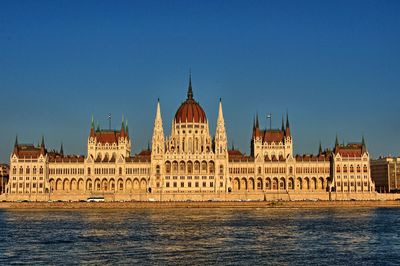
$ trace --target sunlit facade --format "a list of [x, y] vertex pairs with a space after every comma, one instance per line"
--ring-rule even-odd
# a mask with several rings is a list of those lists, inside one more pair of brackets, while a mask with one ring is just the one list
[[342, 145], [336, 144], [333, 151], [320, 149], [318, 155], [293, 155], [293, 142], [288, 115], [280, 129], [261, 129], [257, 117], [253, 124], [250, 155], [246, 155], [234, 148], [228, 149], [228, 140], [223, 113], [222, 101], [219, 102], [215, 133], [211, 136], [209, 124], [206, 114], [194, 97], [190, 78], [186, 99], [178, 109], [173, 119], [170, 136], [164, 134], [160, 102], [157, 103], [151, 147], [131, 156], [131, 142], [127, 122], [122, 119], [121, 128], [117, 130], [105, 130], [95, 126], [93, 118], [88, 139], [86, 156], [65, 155], [62, 148], [58, 151], [48, 151], [45, 146], [44, 138], [39, 146], [18, 143], [17, 138], [10, 159], [10, 176], [6, 191], [8, 200], [30, 200], [34, 201], [57, 200], [85, 200], [90, 197], [104, 197], [107, 201], [134, 200], [199, 200], [276, 199], [288, 200], [314, 198], [327, 199], [339, 193], [345, 194], [368, 193], [374, 191], [374, 185], [371, 180], [369, 155], [365, 143]]

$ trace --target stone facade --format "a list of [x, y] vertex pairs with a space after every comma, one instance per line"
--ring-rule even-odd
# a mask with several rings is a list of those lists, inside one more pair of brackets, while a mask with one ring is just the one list
[[43, 138], [41, 145], [19, 144], [17, 138], [10, 159], [11, 172], [6, 191], [6, 200], [27, 200], [36, 201], [59, 200], [85, 200], [90, 197], [103, 197], [108, 201], [147, 200], [275, 200], [328, 199], [348, 199], [352, 197], [368, 198], [374, 190], [369, 163], [369, 156], [364, 140], [362, 143], [343, 145], [336, 144], [333, 151], [320, 149], [318, 155], [293, 155], [293, 143], [288, 116], [280, 129], [261, 129], [257, 117], [254, 121], [250, 155], [246, 155], [238, 150], [228, 148], [228, 140], [223, 113], [222, 101], [219, 102], [215, 134], [211, 136], [208, 119], [202, 108], [193, 96], [192, 82], [190, 77], [186, 100], [179, 107], [173, 119], [170, 136], [164, 135], [160, 101], [157, 102], [151, 148], [131, 156], [131, 142], [127, 122], [122, 119], [120, 130], [107, 130], [96, 128], [92, 117], [86, 156], [65, 155], [62, 148], [58, 151], [47, 151]]
[[382, 157], [375, 160], [371, 160], [371, 174], [372, 178], [375, 183], [376, 187], [376, 191], [381, 192], [400, 192], [400, 157]]

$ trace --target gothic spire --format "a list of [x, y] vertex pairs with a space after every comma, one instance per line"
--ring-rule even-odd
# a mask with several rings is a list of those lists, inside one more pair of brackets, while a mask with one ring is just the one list
[[64, 155], [63, 146], [63, 142], [61, 142], [60, 150], [60, 154], [63, 155]]
[[338, 135], [336, 133], [335, 146], [335, 147], [339, 145]]
[[283, 133], [285, 131], [284, 122], [284, 118], [282, 115], [282, 120], [281, 129]]
[[256, 128], [259, 128], [259, 122], [258, 115], [258, 111], [256, 114], [256, 125], [255, 123]]
[[322, 150], [322, 145], [320, 140], [319, 145], [319, 155], [321, 155], [323, 151]]
[[45, 146], [44, 141], [44, 137], [42, 134], [41, 145], [40, 144], [41, 148], [44, 148]]
[[187, 98], [191, 100], [192, 98], [193, 100], [193, 96], [192, 83], [191, 76], [191, 72], [190, 70], [189, 77], [189, 83], [188, 87]]
[[363, 135], [362, 137], [362, 152], [364, 152], [368, 149], [366, 149], [366, 145], [365, 140]]
[[286, 128], [290, 128], [289, 123], [288, 112], [286, 112]]
[[15, 142], [14, 146], [17, 147], [18, 145], [18, 137], [16, 134]]
[[91, 127], [93, 130], [95, 126], [94, 123], [94, 118], [92, 114], [91, 121]]
[[164, 137], [162, 119], [160, 107], [160, 102], [158, 99], [157, 103], [156, 114], [154, 122], [153, 134], [152, 141], [152, 156], [160, 156], [163, 154], [164, 150]]

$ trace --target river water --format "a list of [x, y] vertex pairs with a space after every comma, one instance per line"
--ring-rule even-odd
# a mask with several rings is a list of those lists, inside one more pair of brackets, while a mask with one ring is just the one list
[[9, 264], [85, 264], [98, 265], [113, 264], [168, 265], [252, 265], [277, 264], [302, 265], [306, 264], [323, 265], [329, 264], [340, 265], [400, 265], [400, 208], [290, 209], [224, 209], [189, 209], [109, 210], [0, 210], [0, 265]]

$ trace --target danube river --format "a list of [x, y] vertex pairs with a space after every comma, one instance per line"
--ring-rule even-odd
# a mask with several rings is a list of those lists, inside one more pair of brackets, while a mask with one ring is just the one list
[[288, 264], [293, 265], [316, 264], [400, 265], [400, 208], [332, 208], [326, 209], [259, 208], [182, 209], [114, 210], [110, 209], [96, 210], [0, 210], [0, 264], [91, 264], [96, 265], [113, 264], [178, 265], [183, 264], [200, 265], [233, 265]]

